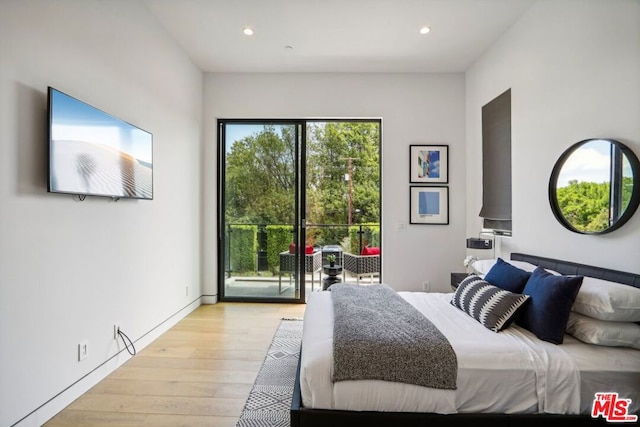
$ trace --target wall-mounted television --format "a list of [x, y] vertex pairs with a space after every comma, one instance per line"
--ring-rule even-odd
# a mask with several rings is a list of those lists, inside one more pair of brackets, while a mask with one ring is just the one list
[[49, 86], [48, 91], [49, 174], [48, 183], [48, 192], [118, 198], [153, 199], [153, 141], [152, 134], [104, 112]]

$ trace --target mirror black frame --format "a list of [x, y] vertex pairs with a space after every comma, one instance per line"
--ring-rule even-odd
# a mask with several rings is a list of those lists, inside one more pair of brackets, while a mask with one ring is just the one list
[[[616, 140], [605, 138], [594, 138], [584, 140], [574, 144], [565, 151], [560, 157], [555, 164], [549, 182], [549, 200], [554, 217], [568, 230], [581, 234], [594, 235], [606, 234], [619, 228], [627, 222], [633, 215], [640, 204], [640, 162], [632, 150], [622, 143]], [[556, 189], [558, 178], [563, 166], [569, 157], [579, 148], [588, 143], [595, 141], [606, 141], [616, 146], [620, 151], [629, 161], [633, 175], [633, 186], [631, 198], [627, 207], [620, 217], [608, 228], [604, 230], [595, 232], [586, 232], [575, 228], [563, 215], [558, 202]]]

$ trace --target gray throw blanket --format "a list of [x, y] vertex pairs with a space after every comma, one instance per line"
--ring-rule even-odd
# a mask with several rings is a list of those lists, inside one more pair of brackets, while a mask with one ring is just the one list
[[441, 389], [456, 389], [457, 367], [456, 354], [446, 338], [433, 323], [389, 287], [385, 285], [362, 286], [358, 285], [334, 284], [331, 288], [334, 313], [334, 360], [333, 381], [358, 380], [368, 379], [400, 382]]

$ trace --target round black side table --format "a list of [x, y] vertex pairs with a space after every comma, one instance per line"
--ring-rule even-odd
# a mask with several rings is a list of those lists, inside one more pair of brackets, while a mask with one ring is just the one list
[[341, 279], [337, 276], [342, 273], [342, 265], [337, 265], [337, 264], [333, 266], [329, 265], [323, 265], [323, 272], [328, 275], [323, 278], [323, 290], [327, 290], [333, 284], [341, 282]]

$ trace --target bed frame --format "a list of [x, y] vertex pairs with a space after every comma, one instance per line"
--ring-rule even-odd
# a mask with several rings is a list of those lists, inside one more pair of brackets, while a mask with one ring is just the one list
[[[432, 413], [389, 412], [331, 410], [307, 408], [303, 406], [300, 385], [300, 360], [299, 362], [295, 382], [291, 410], [291, 427], [346, 427], [359, 426], [376, 427], [381, 426], [426, 427], [439, 426], [509, 427], [513, 426], [536, 427], [542, 423], [560, 421], [563, 426], [610, 425], [602, 418], [594, 419], [587, 415], [518, 414], [470, 414], [464, 413], [447, 415]], [[568, 275], [579, 275], [612, 281], [640, 288], [640, 275], [582, 264], [520, 253], [511, 253], [511, 260], [523, 261]]]
[[640, 288], [640, 275], [632, 273], [625, 272], [566, 261], [519, 253], [511, 253], [511, 260], [530, 262], [529, 263], [540, 266], [547, 269], [556, 271], [565, 275], [578, 275], [596, 278], [624, 284], [638, 288]]

